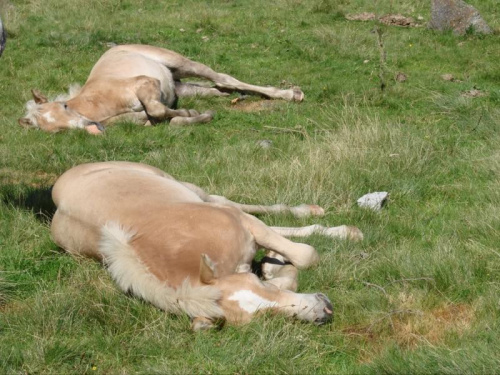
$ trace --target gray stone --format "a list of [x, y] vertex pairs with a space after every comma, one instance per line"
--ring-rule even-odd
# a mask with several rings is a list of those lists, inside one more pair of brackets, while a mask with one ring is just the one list
[[257, 145], [262, 148], [264, 149], [268, 149], [271, 148], [273, 142], [270, 140], [259, 140], [258, 142], [257, 140]]
[[454, 34], [464, 35], [470, 27], [477, 33], [488, 34], [492, 33], [492, 30], [483, 19], [475, 8], [461, 0], [432, 0], [432, 7], [431, 20], [429, 23], [429, 28], [442, 31], [447, 30], [453, 30]]
[[358, 205], [361, 207], [368, 208], [377, 211], [382, 209], [387, 200], [389, 196], [389, 192], [375, 192], [366, 194], [357, 200]]

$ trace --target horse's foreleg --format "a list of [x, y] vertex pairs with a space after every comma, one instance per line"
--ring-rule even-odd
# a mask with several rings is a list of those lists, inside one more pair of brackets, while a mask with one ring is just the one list
[[298, 269], [294, 266], [284, 257], [276, 252], [271, 250], [266, 255], [261, 262], [262, 275], [267, 282], [272, 284], [283, 290], [287, 290], [296, 291], [298, 286]]
[[156, 120], [172, 119], [178, 117], [199, 117], [200, 115], [197, 111], [182, 109], [175, 110], [168, 107], [161, 101], [161, 92], [160, 81], [156, 79], [144, 76], [142, 76], [137, 78], [138, 82], [137, 81], [136, 95], [138, 99], [143, 105], [148, 116]]
[[315, 264], [319, 261], [319, 256], [316, 250], [311, 246], [306, 244], [293, 242], [280, 235], [255, 217], [242, 212], [241, 217], [243, 225], [247, 228], [254, 238], [255, 242], [266, 249], [274, 251], [290, 261], [295, 266], [300, 269], [308, 267]]
[[120, 122], [130, 122], [135, 124], [149, 126], [151, 124], [145, 111], [138, 112], [132, 112], [126, 113], [111, 117], [101, 122], [106, 125], [114, 124]]
[[201, 123], [205, 123], [210, 122], [213, 118], [216, 112], [212, 111], [206, 111], [204, 113], [189, 117], [185, 117], [179, 116], [174, 117], [170, 120], [170, 124], [174, 126], [180, 126], [196, 124]]
[[[350, 226], [326, 227], [319, 225], [313, 225], [305, 227], [269, 227], [275, 232], [285, 237], [306, 237], [315, 234], [325, 235], [333, 238], [348, 239], [356, 241], [363, 239], [363, 234], [358, 228]], [[292, 267], [287, 258], [273, 251], [269, 251], [263, 259], [261, 267], [263, 275], [265, 279], [281, 288], [287, 288], [288, 285], [293, 285], [294, 277], [292, 271], [286, 267]], [[295, 275], [295, 286], [297, 281]]]

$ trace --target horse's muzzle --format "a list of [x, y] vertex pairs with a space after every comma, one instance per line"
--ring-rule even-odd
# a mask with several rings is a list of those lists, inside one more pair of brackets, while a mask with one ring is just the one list
[[317, 293], [315, 296], [319, 303], [323, 304], [322, 315], [317, 318], [313, 321], [317, 325], [322, 325], [332, 320], [333, 314], [333, 306], [327, 296], [321, 293]]
[[104, 132], [105, 130], [104, 126], [100, 123], [95, 121], [90, 121], [90, 122], [85, 125], [85, 126], [89, 126], [94, 125], [98, 128], [99, 131]]

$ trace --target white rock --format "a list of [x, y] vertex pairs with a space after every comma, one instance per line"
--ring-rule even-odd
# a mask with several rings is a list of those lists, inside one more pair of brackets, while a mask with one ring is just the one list
[[264, 149], [268, 149], [271, 148], [273, 142], [270, 140], [259, 140], [261, 141], [257, 141], [257, 145]]
[[372, 192], [374, 193], [370, 193], [366, 194], [357, 200], [358, 205], [361, 207], [369, 208], [377, 211], [381, 209], [388, 198], [389, 194], [388, 192]]

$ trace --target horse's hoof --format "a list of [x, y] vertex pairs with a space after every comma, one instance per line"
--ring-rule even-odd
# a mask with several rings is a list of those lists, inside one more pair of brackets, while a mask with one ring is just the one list
[[303, 101], [304, 97], [304, 93], [299, 89], [293, 89], [293, 99], [291, 100], [299, 102]]
[[323, 208], [317, 205], [302, 204], [302, 205], [295, 207], [293, 207], [290, 209], [292, 213], [295, 217], [300, 218], [312, 216], [323, 216], [325, 213]]
[[362, 232], [356, 227], [352, 226], [347, 226], [347, 239], [354, 241], [359, 241], [363, 240], [364, 236]]

